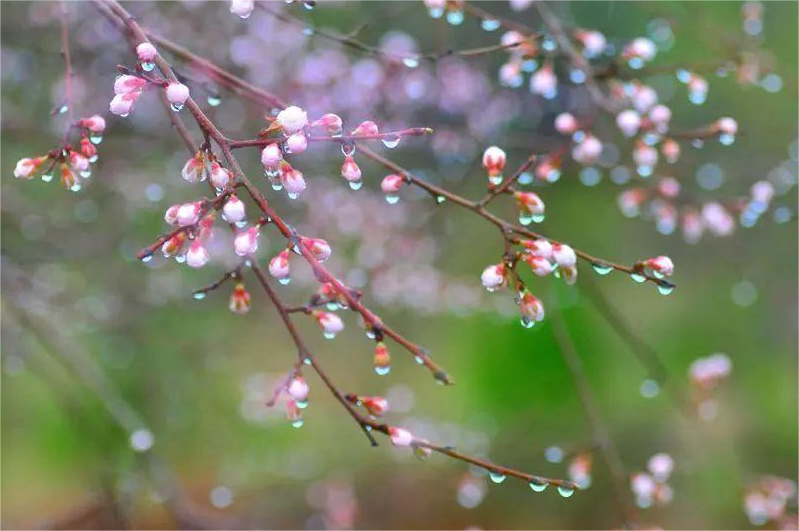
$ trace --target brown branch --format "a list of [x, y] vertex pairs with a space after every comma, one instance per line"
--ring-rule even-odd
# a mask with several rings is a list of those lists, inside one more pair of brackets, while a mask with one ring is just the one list
[[[382, 133], [370, 134], [354, 134], [333, 136], [321, 135], [308, 135], [306, 139], [310, 142], [329, 142], [342, 143], [366, 140], [397, 140], [409, 136], [421, 136], [433, 134], [433, 129], [426, 127], [418, 127]], [[242, 140], [235, 140], [227, 139], [231, 149], [237, 149], [249, 147], [263, 147], [270, 144], [277, 143], [281, 143], [283, 139], [271, 137], [273, 138], [258, 138]]]
[[[72, 91], [72, 71], [71, 56], [69, 44], [69, 32], [68, 13], [65, 0], [61, 0], [60, 5], [61, 15], [60, 19], [61, 37], [61, 45], [60, 52], [65, 64], [65, 79], [64, 100], [67, 110], [67, 131], [65, 134], [65, 139], [69, 134], [74, 124], [74, 117]], [[55, 112], [60, 112], [60, 109], [56, 109]]]

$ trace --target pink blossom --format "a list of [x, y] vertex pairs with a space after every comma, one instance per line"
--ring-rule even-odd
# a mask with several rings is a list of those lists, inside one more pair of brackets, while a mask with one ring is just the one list
[[638, 132], [641, 122], [640, 116], [636, 111], [628, 109], [621, 112], [616, 116], [616, 123], [618, 127], [625, 136], [630, 137], [634, 135]]
[[548, 259], [542, 257], [530, 255], [525, 255], [524, 259], [530, 267], [534, 275], [541, 277], [548, 275], [554, 271], [554, 267]]
[[205, 159], [204, 154], [200, 151], [199, 151], [185, 163], [181, 171], [182, 178], [188, 182], [193, 183], [204, 181], [207, 177]]
[[234, 240], [234, 248], [237, 255], [242, 256], [246, 256], [255, 253], [258, 248], [259, 228], [254, 226], [237, 233]]
[[385, 398], [377, 396], [372, 397], [361, 397], [360, 400], [362, 404], [373, 417], [381, 417], [390, 410], [389, 403]]
[[188, 99], [190, 95], [189, 88], [184, 84], [177, 82], [170, 82], [166, 88], [166, 95], [168, 100], [175, 106], [182, 106]]
[[192, 243], [186, 255], [186, 264], [193, 268], [199, 268], [205, 265], [210, 259], [210, 255], [207, 249], [199, 239]]
[[379, 132], [378, 126], [372, 121], [367, 120], [358, 125], [355, 130], [353, 130], [351, 134], [354, 136], [366, 136], [377, 135]]
[[304, 191], [306, 187], [306, 182], [302, 173], [291, 166], [287, 164], [285, 164], [281, 173], [281, 181], [287, 192], [290, 194], [298, 195]]
[[304, 246], [311, 252], [318, 261], [323, 262], [327, 260], [332, 253], [332, 249], [326, 240], [317, 238], [302, 238], [301, 243]]
[[114, 84], [114, 91], [117, 95], [134, 93], [135, 92], [141, 92], [143, 88], [147, 83], [146, 79], [131, 75], [121, 75], [116, 77]]
[[344, 324], [340, 317], [336, 314], [331, 312], [318, 311], [315, 316], [325, 335], [333, 336], [344, 330]]
[[231, 194], [227, 200], [222, 210], [225, 220], [231, 223], [236, 223], [246, 220], [246, 215], [245, 204], [235, 194]]
[[578, 126], [576, 118], [570, 113], [565, 112], [557, 115], [554, 122], [555, 128], [559, 133], [569, 135], [573, 133], [577, 130]]
[[80, 121], [80, 125], [86, 128], [93, 133], [99, 134], [104, 132], [106, 125], [106, 121], [102, 116], [98, 115], [94, 115], [90, 117], [85, 118]]
[[506, 273], [507, 275], [505, 264], [497, 264], [488, 266], [481, 274], [481, 281], [484, 287], [490, 291], [493, 291], [505, 286], [507, 282]]
[[244, 19], [248, 18], [254, 10], [254, 0], [231, 0], [230, 5], [230, 12]]
[[226, 188], [233, 180], [233, 175], [231, 171], [221, 166], [218, 162], [214, 161], [211, 165], [210, 181], [215, 188], [221, 190]]
[[109, 105], [110, 112], [121, 117], [126, 117], [132, 110], [136, 101], [141, 93], [137, 92], [132, 92], [127, 94], [118, 94], [114, 96]]
[[409, 446], [414, 442], [414, 438], [410, 431], [403, 428], [395, 427], [388, 427], [389, 435], [391, 440], [394, 445], [402, 447]]
[[289, 258], [290, 254], [288, 249], [284, 249], [270, 260], [268, 267], [269, 272], [275, 279], [287, 279], [290, 275]]
[[492, 177], [500, 176], [504, 169], [506, 162], [506, 155], [503, 149], [496, 146], [491, 146], [485, 150], [482, 159], [483, 166], [487, 171], [489, 176]]
[[656, 480], [662, 482], [666, 481], [670, 475], [674, 467], [674, 461], [672, 457], [665, 453], [657, 453], [650, 458], [648, 462], [648, 469]]
[[275, 168], [283, 158], [283, 155], [279, 145], [276, 143], [270, 143], [264, 147], [261, 153], [261, 163], [266, 168]]
[[576, 265], [576, 255], [573, 249], [569, 245], [557, 243], [553, 243], [552, 246], [552, 256], [556, 263], [561, 267], [568, 267]]
[[139, 61], [146, 62], [153, 62], [157, 54], [157, 50], [151, 43], [147, 42], [143, 42], [136, 46], [136, 53]]
[[519, 302], [519, 306], [522, 319], [529, 323], [541, 322], [545, 316], [545, 310], [543, 305], [539, 299], [529, 292], [525, 290]]
[[307, 137], [301, 132], [290, 135], [286, 141], [286, 144], [290, 153], [295, 154], [301, 154], [307, 149], [308, 143]]
[[312, 127], [320, 128], [331, 135], [336, 135], [341, 133], [343, 123], [341, 118], [337, 114], [328, 113], [312, 123]]
[[275, 121], [283, 130], [288, 136], [303, 129], [308, 124], [307, 113], [302, 109], [296, 106], [290, 106], [280, 111], [275, 120]]
[[672, 276], [674, 269], [674, 265], [671, 259], [667, 256], [657, 256], [657, 257], [648, 259], [643, 263], [652, 270], [662, 276]]
[[34, 158], [24, 158], [18, 161], [15, 166], [14, 175], [16, 178], [29, 179], [33, 178], [33, 176], [45, 159], [45, 157], [36, 157]]
[[307, 400], [310, 388], [302, 376], [296, 375], [290, 382], [287, 387], [288, 394], [297, 402], [303, 402]]
[[381, 188], [384, 193], [389, 194], [395, 194], [399, 191], [401, 187], [405, 180], [400, 176], [395, 174], [391, 174], [384, 177], [381, 183]]
[[549, 260], [552, 256], [552, 245], [548, 240], [542, 239], [537, 239], [535, 240], [524, 240], [522, 244], [526, 252], [533, 256], [540, 257]]
[[176, 215], [176, 221], [179, 226], [183, 227], [196, 224], [199, 220], [201, 209], [201, 202], [194, 202], [180, 205], [177, 210]]

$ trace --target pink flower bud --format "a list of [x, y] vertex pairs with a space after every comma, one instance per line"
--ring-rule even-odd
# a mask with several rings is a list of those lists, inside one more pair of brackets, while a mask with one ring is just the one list
[[233, 291], [229, 303], [229, 308], [233, 313], [240, 314], [244, 314], [248, 312], [251, 306], [251, 297], [249, 293], [241, 282], [238, 282]]
[[521, 85], [523, 81], [521, 70], [521, 66], [518, 61], [512, 61], [502, 64], [499, 70], [499, 81], [501, 85], [515, 87]]
[[578, 124], [576, 118], [572, 114], [564, 112], [557, 115], [554, 122], [555, 128], [560, 134], [570, 135], [576, 131], [578, 127]]
[[182, 205], [172, 205], [166, 210], [164, 218], [167, 223], [171, 225], [178, 225], [178, 214], [179, 210]]
[[389, 409], [389, 402], [383, 397], [376, 396], [374, 397], [362, 397], [359, 399], [370, 415], [377, 418], [381, 417], [387, 413]]
[[317, 321], [322, 328], [325, 336], [329, 338], [333, 338], [337, 334], [343, 330], [344, 326], [343, 322], [337, 314], [330, 312], [319, 311], [315, 313]]
[[278, 165], [283, 158], [282, 151], [277, 143], [272, 143], [265, 146], [261, 153], [261, 163], [266, 168], [272, 168]]
[[231, 0], [230, 5], [230, 12], [238, 16], [243, 19], [248, 18], [254, 10], [254, 0]]
[[207, 177], [205, 157], [202, 151], [198, 151], [194, 156], [187, 160], [181, 171], [182, 178], [188, 182], [193, 183], [204, 181]]
[[86, 128], [93, 133], [100, 134], [104, 132], [106, 125], [106, 121], [102, 116], [98, 115], [94, 115], [83, 119], [79, 122], [81, 126]]
[[559, 267], [568, 267], [576, 265], [576, 255], [573, 249], [569, 245], [557, 243], [552, 243], [552, 256]]
[[535, 322], [539, 322], [543, 320], [545, 316], [545, 312], [544, 307], [540, 300], [529, 292], [525, 291], [520, 299], [519, 304], [520, 311], [523, 323], [527, 326], [532, 326]]
[[289, 194], [298, 195], [304, 191], [306, 187], [306, 182], [302, 173], [286, 163], [280, 177], [283, 185]]
[[754, 183], [750, 189], [750, 192], [753, 200], [757, 201], [764, 204], [768, 204], [772, 199], [775, 193], [774, 186], [769, 181], [761, 180]]
[[410, 431], [403, 428], [395, 427], [388, 427], [389, 435], [391, 440], [394, 445], [402, 447], [409, 446], [414, 442], [414, 438]]
[[625, 136], [630, 137], [634, 135], [638, 132], [641, 122], [640, 116], [637, 112], [628, 109], [621, 112], [616, 116], [616, 123], [618, 127]]
[[166, 95], [168, 100], [175, 106], [183, 106], [190, 96], [189, 88], [184, 84], [177, 82], [170, 82], [166, 88]]
[[506, 277], [507, 273], [505, 264], [502, 263], [488, 266], [481, 274], [481, 281], [483, 285], [487, 290], [492, 291], [498, 290], [506, 285], [507, 281]]
[[548, 240], [542, 239], [538, 239], [534, 240], [526, 240], [522, 241], [522, 245], [525, 249], [525, 252], [531, 254], [529, 255], [540, 257], [548, 260], [552, 258], [552, 245]]
[[559, 272], [561, 277], [567, 285], [573, 285], [577, 282], [578, 271], [576, 266], [572, 265], [573, 266], [565, 266], [559, 268]]
[[672, 112], [669, 107], [660, 104], [653, 107], [649, 112], [649, 118], [654, 126], [659, 130], [663, 131], [667, 128], [672, 116]]
[[214, 161], [211, 165], [210, 181], [215, 188], [219, 190], [225, 189], [233, 180], [233, 175], [231, 171], [221, 166], [218, 162]]
[[738, 126], [737, 121], [732, 118], [728, 117], [724, 117], [716, 120], [716, 127], [718, 131], [724, 134], [732, 135], [736, 134], [738, 130]]
[[518, 192], [514, 192], [514, 197], [520, 210], [535, 216], [543, 215], [545, 211], [545, 206], [543, 202], [537, 194], [533, 192]]
[[202, 219], [199, 223], [199, 230], [197, 235], [197, 239], [201, 241], [206, 242], [210, 240], [213, 236], [213, 226], [216, 216], [216, 212], [212, 212]]
[[483, 167], [487, 170], [489, 177], [494, 177], [501, 176], [506, 163], [506, 154], [502, 149], [496, 146], [491, 146], [485, 150], [482, 160]]
[[328, 113], [312, 123], [312, 127], [321, 128], [331, 135], [336, 135], [342, 133], [342, 120], [337, 114]]
[[654, 495], [656, 488], [655, 482], [649, 474], [643, 473], [635, 473], [631, 478], [631, 489], [637, 498], [650, 501]]
[[672, 177], [666, 177], [659, 180], [657, 184], [657, 189], [659, 194], [664, 197], [671, 199], [676, 198], [678, 195], [681, 187], [679, 181]]
[[225, 220], [230, 223], [236, 223], [246, 220], [246, 215], [245, 204], [235, 194], [231, 194], [224, 205], [222, 212]]
[[78, 177], [76, 175], [67, 165], [63, 164], [61, 166], [61, 178], [62, 184], [65, 188], [69, 190], [73, 190], [79, 183]]
[[398, 193], [400, 189], [404, 182], [404, 179], [400, 176], [395, 174], [392, 174], [385, 176], [381, 183], [381, 188], [384, 193], [389, 194], [394, 194]]
[[90, 139], [84, 136], [80, 139], [81, 153], [84, 157], [91, 159], [97, 155], [97, 149], [95, 145], [90, 141]]
[[283, 130], [288, 136], [303, 129], [308, 123], [307, 115], [305, 111], [296, 106], [290, 106], [280, 111], [280, 112], [275, 119], [275, 121]]
[[673, 273], [674, 265], [671, 259], [666, 256], [657, 256], [659, 257], [652, 258], [645, 261], [645, 265], [661, 276], [671, 276]]
[[208, 251], [201, 241], [198, 239], [192, 243], [186, 255], [186, 264], [193, 268], [199, 268], [205, 265], [210, 259], [210, 255]]
[[303, 377], [298, 375], [291, 380], [287, 387], [288, 394], [297, 402], [305, 402], [309, 395], [309, 387]]
[[665, 482], [670, 475], [674, 467], [674, 461], [671, 456], [665, 453], [658, 453], [651, 457], [648, 462], [648, 468], [656, 481]]
[[69, 163], [71, 167], [75, 170], [79, 172], [87, 171], [90, 167], [89, 160], [81, 154], [75, 151], [71, 151], [69, 157]]
[[661, 150], [664, 157], [668, 163], [672, 163], [676, 162], [679, 158], [681, 150], [679, 143], [672, 139], [667, 139], [662, 143]]
[[642, 142], [639, 142], [633, 151], [633, 160], [637, 166], [653, 168], [657, 164], [658, 158], [658, 153], [655, 148]]
[[[179, 226], [183, 227], [196, 224], [199, 220], [201, 209], [201, 202], [194, 202], [180, 205], [176, 212], [176, 221]], [[168, 215], [169, 211], [167, 211]]]
[[333, 252], [327, 241], [319, 238], [302, 238], [300, 243], [310, 251], [318, 261], [323, 262], [327, 260]]
[[645, 62], [649, 62], [654, 58], [657, 51], [656, 45], [650, 40], [646, 38], [640, 37], [630, 42], [625, 48], [622, 55], [626, 58], [639, 58]]
[[35, 173], [45, 160], [45, 157], [36, 157], [34, 158], [24, 158], [18, 161], [15, 166], [14, 175], [17, 178], [28, 179], [32, 179]]
[[109, 105], [110, 112], [121, 117], [126, 117], [132, 110], [136, 101], [141, 93], [137, 92], [132, 92], [127, 94], [118, 94], [114, 96]]
[[164, 257], [169, 258], [178, 254], [182, 250], [183, 246], [187, 239], [185, 232], [179, 232], [164, 242], [161, 248]]
[[379, 134], [379, 130], [377, 125], [372, 121], [365, 121], [360, 124], [350, 133], [354, 136], [366, 136], [375, 135]]
[[576, 35], [577, 39], [581, 42], [584, 48], [583, 52], [586, 57], [593, 58], [603, 53], [607, 45], [606, 37], [600, 31], [583, 31], [578, 31]]
[[255, 226], [239, 232], [238, 232], [234, 239], [234, 248], [237, 255], [242, 256], [246, 256], [255, 253], [258, 248], [259, 227]]
[[530, 89], [534, 94], [538, 94], [548, 99], [554, 97], [557, 93], [557, 78], [551, 65], [545, 64], [530, 77]]
[[361, 180], [362, 173], [359, 167], [351, 155], [347, 155], [342, 166], [341, 171], [341, 175], [349, 182], [357, 182]]
[[286, 144], [291, 154], [301, 154], [307, 149], [308, 143], [307, 137], [301, 132], [290, 135], [286, 141]]
[[554, 271], [554, 267], [548, 259], [541, 257], [526, 254], [524, 258], [530, 267], [534, 275], [541, 277], [548, 275]]
[[136, 53], [139, 61], [146, 62], [153, 62], [157, 54], [157, 50], [151, 43], [147, 42], [141, 42], [136, 48]]
[[289, 255], [290, 256], [288, 249], [284, 249], [270, 260], [268, 267], [269, 273], [275, 278], [279, 280], [286, 279], [290, 276]]
[[575, 146], [572, 151], [572, 157], [578, 162], [582, 164], [589, 165], [595, 163], [602, 151], [602, 143], [594, 136], [590, 134], [587, 134], [580, 143]]
[[121, 75], [116, 77], [114, 84], [114, 91], [116, 95], [129, 94], [135, 92], [141, 92], [143, 88], [147, 83], [146, 79], [131, 75]]

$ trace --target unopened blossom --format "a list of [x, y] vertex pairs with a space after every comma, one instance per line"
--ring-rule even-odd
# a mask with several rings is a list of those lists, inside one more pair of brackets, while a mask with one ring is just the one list
[[341, 133], [343, 124], [342, 120], [338, 115], [331, 113], [330, 113], [324, 115], [312, 123], [311, 126], [317, 128], [321, 128], [330, 135], [337, 135]]
[[572, 156], [574, 160], [582, 164], [589, 165], [595, 163], [602, 151], [602, 143], [598, 138], [588, 133], [579, 144], [575, 145], [572, 151]]
[[535, 170], [535, 175], [537, 179], [548, 182], [556, 182], [560, 176], [560, 170], [561, 164], [560, 159], [554, 159], [548, 156], [542, 157]]
[[171, 205], [165, 212], [164, 218], [167, 223], [171, 225], [178, 225], [178, 214], [179, 210], [182, 205], [178, 204], [176, 205]]
[[77, 171], [82, 172], [86, 171], [90, 168], [90, 164], [88, 159], [84, 156], [76, 151], [71, 151], [69, 157], [69, 163], [72, 168]]
[[238, 223], [246, 219], [246, 211], [244, 202], [239, 199], [235, 194], [231, 194], [228, 198], [222, 210], [223, 215], [225, 220], [230, 223]]
[[231, 295], [229, 302], [229, 308], [233, 313], [240, 314], [244, 314], [248, 312], [251, 306], [251, 296], [242, 283], [238, 282], [235, 287]]
[[372, 121], [367, 120], [361, 123], [350, 133], [354, 136], [370, 136], [379, 134], [379, 130], [377, 125]]
[[394, 194], [398, 193], [400, 189], [404, 182], [404, 178], [399, 175], [394, 174], [390, 174], [385, 177], [381, 182], [381, 188], [384, 193], [389, 194]]
[[[207, 177], [207, 172], [205, 155], [202, 151], [198, 151], [194, 156], [187, 160], [181, 171], [182, 178], [188, 182], [193, 183], [204, 181]], [[220, 165], [216, 161], [214, 164]]]
[[202, 210], [200, 202], [193, 202], [180, 205], [175, 214], [175, 220], [178, 225], [182, 227], [188, 226], [196, 224], [199, 220], [201, 210]]
[[84, 136], [80, 141], [80, 150], [82, 155], [88, 159], [93, 159], [97, 154], [97, 149], [95, 145], [90, 141], [90, 139]]
[[234, 239], [234, 248], [237, 255], [242, 256], [246, 256], [255, 253], [258, 248], [259, 228], [254, 226], [237, 233]]
[[692, 382], [696, 385], [703, 388], [708, 389], [715, 387], [718, 383], [729, 375], [732, 369], [732, 364], [729, 358], [724, 354], [718, 353], [707, 357], [695, 360], [689, 367], [689, 374]]
[[652, 87], [638, 83], [632, 86], [632, 94], [631, 99], [634, 109], [640, 113], [646, 113], [658, 103], [658, 94]]
[[489, 177], [498, 177], [502, 175], [506, 162], [506, 153], [500, 148], [496, 146], [491, 146], [485, 150], [482, 159], [482, 165], [487, 171]]
[[93, 115], [93, 116], [80, 120], [79, 125], [86, 128], [93, 133], [100, 134], [104, 132], [106, 125], [106, 121], [102, 116], [98, 115]]
[[136, 53], [139, 61], [146, 62], [153, 62], [157, 54], [157, 50], [151, 43], [147, 42], [143, 42], [136, 46]]
[[221, 190], [225, 189], [233, 180], [233, 175], [231, 171], [221, 166], [222, 165], [215, 161], [211, 164], [210, 181], [211, 183], [216, 189]]
[[738, 125], [736, 120], [732, 118], [728, 117], [724, 117], [717, 120], [715, 124], [718, 131], [723, 134], [734, 135], [738, 132]]
[[545, 210], [545, 204], [535, 192], [525, 192], [515, 191], [514, 195], [518, 208], [524, 212], [534, 216], [539, 216], [544, 214]]
[[654, 480], [649, 474], [639, 472], [632, 475], [630, 485], [633, 492], [640, 501], [646, 501], [651, 502], [657, 488], [656, 482]]
[[216, 216], [216, 212], [212, 211], [199, 222], [198, 225], [197, 239], [204, 242], [207, 242], [211, 240], [213, 236], [213, 227]]
[[136, 92], [140, 92], [147, 83], [146, 79], [131, 75], [121, 75], [116, 77], [114, 84], [114, 93], [118, 95], [123, 94], [128, 94]]
[[301, 245], [305, 246], [314, 256], [318, 261], [323, 262], [327, 260], [332, 255], [332, 249], [326, 240], [318, 238], [301, 238]]
[[768, 181], [762, 180], [754, 183], [750, 189], [750, 192], [753, 200], [764, 204], [768, 204], [774, 196], [775, 190], [773, 185]]
[[210, 259], [210, 254], [207, 249], [199, 239], [196, 239], [190, 246], [186, 256], [186, 264], [193, 268], [199, 268], [205, 265]]
[[390, 438], [392, 442], [395, 446], [409, 446], [413, 443], [414, 439], [413, 435], [407, 430], [403, 428], [395, 427], [389, 427], [388, 429]]
[[484, 287], [490, 291], [493, 291], [505, 286], [507, 282], [507, 268], [505, 264], [501, 263], [488, 266], [481, 274], [481, 281]]
[[371, 397], [361, 397], [360, 401], [363, 406], [372, 416], [377, 418], [381, 417], [387, 413], [389, 409], [389, 403], [385, 398], [377, 396]]
[[583, 53], [586, 57], [591, 58], [598, 56], [605, 51], [607, 45], [607, 41], [605, 37], [601, 32], [593, 30], [581, 30], [576, 32], [576, 38], [580, 41], [583, 46]]
[[639, 141], [633, 151], [633, 159], [636, 165], [640, 167], [652, 168], [657, 164], [658, 158], [658, 153], [655, 148]]
[[347, 155], [342, 166], [341, 171], [341, 175], [349, 182], [357, 182], [361, 180], [362, 173], [358, 165], [355, 160], [351, 155]]
[[525, 290], [519, 300], [519, 307], [523, 322], [530, 324], [533, 323], [542, 321], [545, 316], [545, 311], [542, 302], [530, 292]]
[[659, 180], [657, 184], [657, 190], [660, 195], [664, 197], [672, 199], [678, 197], [681, 187], [680, 182], [676, 179], [672, 177], [666, 177]]
[[277, 166], [283, 158], [283, 154], [278, 144], [276, 143], [270, 143], [264, 147], [261, 153], [261, 163], [266, 168], [273, 168]]
[[630, 137], [634, 136], [638, 131], [641, 124], [641, 120], [640, 116], [635, 110], [628, 109], [619, 113], [616, 117], [616, 123], [618, 127], [625, 136]]
[[304, 191], [307, 185], [303, 175], [300, 171], [285, 162], [282, 167], [283, 169], [280, 176], [281, 182], [286, 190], [289, 194], [298, 195]]
[[230, 12], [244, 19], [248, 18], [254, 10], [254, 0], [231, 0], [230, 5]]
[[322, 327], [324, 334], [328, 337], [333, 337], [344, 329], [344, 324], [340, 317], [336, 313], [321, 311], [315, 312], [315, 317], [318, 323]]
[[67, 190], [72, 190], [80, 183], [77, 176], [67, 165], [63, 164], [61, 166], [61, 180], [62, 184]]
[[538, 239], [534, 240], [523, 240], [521, 243], [524, 248], [526, 253], [549, 260], [552, 256], [552, 245], [548, 240], [542, 239]]
[[287, 386], [287, 392], [296, 402], [305, 402], [309, 395], [310, 388], [302, 376], [298, 375], [291, 379], [291, 380]]
[[568, 267], [576, 265], [576, 254], [573, 249], [569, 245], [558, 243], [552, 243], [552, 257], [559, 267]]
[[557, 93], [557, 78], [551, 65], [545, 64], [530, 77], [530, 89], [534, 94], [538, 94], [546, 98], [553, 98]]
[[661, 146], [661, 151], [664, 157], [668, 163], [672, 163], [676, 162], [679, 158], [681, 151], [679, 143], [673, 139], [669, 138], [664, 141]]
[[275, 119], [275, 121], [283, 130], [288, 136], [303, 129], [308, 123], [307, 113], [302, 109], [296, 106], [290, 106], [280, 111]]
[[669, 454], [663, 453], [657, 453], [650, 458], [648, 462], [648, 468], [655, 480], [662, 482], [666, 481], [670, 475], [674, 467], [674, 460]]
[[391, 360], [389, 352], [384, 342], [378, 341], [375, 348], [373, 361], [376, 372], [380, 374], [385, 374], [388, 370], [390, 366], [390, 360]]
[[502, 86], [515, 87], [521, 85], [523, 81], [521, 66], [518, 61], [512, 60], [500, 66], [498, 73], [499, 81]]
[[533, 57], [538, 53], [538, 47], [534, 38], [531, 38], [515, 30], [511, 30], [504, 33], [500, 38], [500, 45], [508, 47], [508, 52], [512, 54], [516, 59], [519, 55], [524, 58]]
[[185, 232], [179, 232], [164, 242], [161, 248], [164, 257], [169, 258], [180, 253], [187, 239]]
[[575, 117], [569, 113], [565, 112], [557, 115], [554, 122], [555, 128], [559, 133], [563, 134], [570, 135], [576, 131], [578, 127], [578, 123]]
[[190, 96], [189, 88], [184, 84], [177, 82], [170, 82], [166, 88], [166, 95], [171, 104], [175, 106], [183, 106]]
[[691, 74], [688, 80], [687, 84], [689, 92], [690, 101], [696, 104], [701, 104], [706, 100], [708, 89], [708, 83], [706, 79], [696, 74]]
[[674, 265], [671, 259], [667, 256], [657, 256], [649, 259], [644, 262], [645, 265], [661, 276], [672, 276], [674, 269]]
[[624, 49], [623, 54], [624, 58], [638, 58], [645, 62], [649, 62], [655, 57], [657, 50], [656, 45], [649, 38], [639, 37], [630, 42]]
[[658, 131], [664, 131], [667, 129], [672, 116], [672, 112], [670, 108], [662, 104], [657, 104], [649, 112], [649, 119]]
[[140, 94], [138, 91], [125, 94], [116, 94], [109, 104], [109, 109], [111, 113], [125, 118], [132, 110]]
[[289, 258], [290, 254], [288, 249], [284, 249], [271, 259], [268, 266], [269, 273], [275, 278], [279, 280], [285, 279], [290, 276]]
[[554, 265], [547, 259], [539, 256], [525, 255], [524, 259], [530, 267], [534, 275], [541, 277], [548, 275], [554, 271]]
[[18, 161], [15, 166], [14, 175], [17, 178], [28, 179], [32, 179], [34, 175], [38, 170], [46, 159], [46, 157], [36, 157], [32, 158], [24, 158]]
[[304, 133], [298, 132], [289, 136], [286, 140], [286, 145], [290, 153], [295, 154], [300, 154], [307, 150], [308, 142], [307, 138]]
[[573, 285], [576, 283], [578, 275], [578, 270], [575, 264], [570, 266], [559, 267], [558, 271], [562, 280], [568, 285]]

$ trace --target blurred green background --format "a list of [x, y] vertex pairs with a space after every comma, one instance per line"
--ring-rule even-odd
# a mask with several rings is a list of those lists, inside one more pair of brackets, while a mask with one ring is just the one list
[[[2, 523], [4, 527], [162, 527], [549, 528], [607, 528], [620, 525], [605, 464], [596, 454], [592, 487], [565, 500], [551, 490], [536, 495], [520, 481], [490, 484], [477, 508], [458, 504], [459, 487], [469, 467], [437, 455], [423, 463], [385, 443], [374, 449], [310, 372], [311, 403], [300, 431], [262, 405], [272, 382], [289, 368], [296, 354], [272, 307], [252, 282], [253, 310], [243, 318], [226, 310], [229, 285], [198, 303], [190, 291], [216, 279], [224, 266], [215, 263], [197, 271], [158, 259], [149, 267], [135, 261], [134, 254], [163, 231], [162, 213], [169, 205], [195, 196], [178, 174], [186, 156], [153, 96], [144, 94], [130, 120], [111, 118], [91, 184], [75, 195], [52, 183], [18, 181], [11, 171], [16, 160], [51, 150], [59, 142], [64, 118], [49, 115], [64, 90], [56, 3], [2, 2]], [[594, 188], [579, 184], [576, 168], [567, 164], [561, 182], [539, 189], [549, 212], [541, 231], [595, 254], [625, 263], [664, 253], [675, 259], [677, 290], [666, 297], [617, 273], [601, 278], [582, 265], [576, 287], [549, 277], [530, 283], [552, 317], [532, 330], [522, 329], [516, 316], [495, 308], [511, 294], [481, 294], [478, 273], [503, 252], [493, 227], [447, 204], [434, 208], [427, 197], [408, 197], [393, 232], [410, 234], [436, 250], [408, 258], [480, 293], [480, 303], [461, 312], [440, 303], [436, 312], [396, 303], [374, 305], [385, 321], [423, 345], [456, 378], [456, 386], [440, 387], [403, 351], [389, 343], [394, 362], [390, 376], [376, 377], [371, 367], [371, 347], [353, 315], [344, 315], [348, 328], [334, 341], [325, 341], [310, 318], [298, 321], [320, 361], [344, 390], [387, 395], [398, 410], [388, 420], [511, 467], [564, 478], [568, 464], [546, 461], [545, 448], [583, 449], [591, 445], [591, 432], [553, 334], [551, 320], [561, 312], [585, 367], [589, 384], [627, 471], [643, 470], [650, 455], [663, 451], [675, 457], [672, 505], [640, 511], [639, 523], [674, 528], [749, 528], [741, 501], [747, 484], [762, 473], [797, 478], [797, 222], [775, 223], [768, 212], [756, 226], [689, 246], [677, 235], [659, 235], [651, 222], [625, 219], [615, 206], [619, 187], [605, 179]], [[674, 122], [691, 128], [728, 114], [738, 119], [742, 133], [734, 145], [691, 150], [671, 172], [691, 190], [701, 164], [716, 163], [724, 172], [720, 190], [695, 192], [703, 197], [736, 197], [778, 166], [797, 176], [797, 3], [766, 2], [762, 40], [766, 69], [781, 76], [781, 90], [773, 92], [711, 75], [708, 103], [693, 107], [669, 71]], [[130, 4], [142, 23], [250, 77], [290, 101], [306, 106], [291, 81], [302, 55], [341, 46], [316, 38], [269, 42], [272, 19], [260, 11], [244, 22], [230, 14], [225, 3], [164, 2]], [[669, 23], [675, 45], [659, 54], [655, 64], [676, 65], [718, 60], [741, 40], [740, 2], [579, 2], [553, 6], [568, 25], [597, 28], [619, 43], [643, 34], [653, 19]], [[483, 137], [465, 125], [469, 114], [376, 105], [375, 121], [428, 126], [469, 136], [476, 148], [452, 164], [433, 157], [430, 141], [410, 139], [389, 154], [394, 160], [471, 197], [478, 197], [485, 181], [476, 156], [490, 143], [507, 146], [509, 166], [516, 167], [534, 143], [553, 139], [545, 124], [565, 101], [545, 102], [527, 95], [515, 120], [506, 120]], [[367, 21], [358, 38], [375, 43], [391, 29], [412, 35], [421, 50], [483, 46], [498, 41], [469, 17], [459, 28], [430, 18], [421, 2], [324, 3], [307, 14], [298, 6], [272, 5], [344, 33]], [[87, 2], [69, 2], [79, 117], [106, 110], [116, 63], [131, 64], [128, 50]], [[732, 376], [718, 388], [719, 414], [711, 421], [700, 420], [689, 405], [671, 396], [689, 397], [688, 365], [714, 352], [725, 352], [733, 362]], [[638, 389], [649, 374], [592, 303], [589, 289], [598, 289], [634, 331], [658, 352], [669, 374], [664, 391], [645, 399]], [[343, 274], [357, 265], [357, 240], [384, 216], [377, 183], [384, 170], [364, 160], [365, 198], [372, 202], [355, 233], [340, 237], [323, 222], [337, 213], [316, 213], [337, 255], [330, 268]], [[340, 157], [330, 148], [311, 148], [320, 153], [298, 163], [313, 186], [358, 198], [337, 180]], [[242, 105], [224, 92], [221, 106], [211, 110], [237, 139], [252, 135], [263, 125], [262, 110]], [[306, 300], [310, 273], [295, 261], [298, 280], [280, 291], [295, 304]], [[468, 60], [502, 94], [495, 81], [503, 52]], [[512, 13], [505, 2], [481, 3], [481, 7], [539, 26], [534, 10]], [[308, 205], [275, 200], [287, 217], [303, 229]], [[155, 440], [149, 453], [132, 451], [131, 433], [149, 429]], [[244, 50], [264, 62], [276, 57], [274, 72], [243, 68]], [[242, 155], [247, 170], [256, 175], [260, 170], [255, 153]], [[795, 209], [795, 187], [775, 203]], [[620, 137], [605, 116], [602, 139]], [[378, 284], [365, 291], [367, 303], [380, 297]], [[271, 233], [263, 258], [280, 248]], [[451, 294], [434, 290], [424, 295], [437, 301]], [[497, 212], [513, 217], [511, 206], [497, 206]]]

